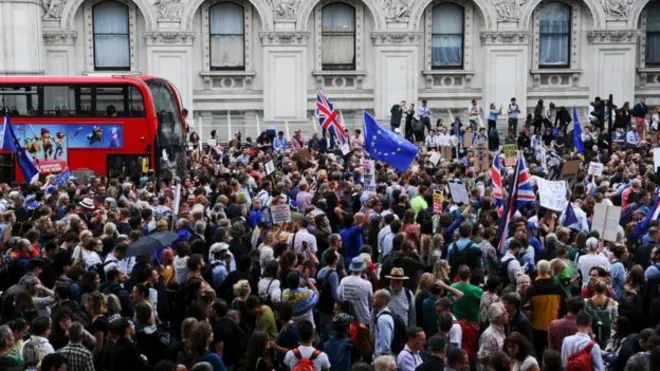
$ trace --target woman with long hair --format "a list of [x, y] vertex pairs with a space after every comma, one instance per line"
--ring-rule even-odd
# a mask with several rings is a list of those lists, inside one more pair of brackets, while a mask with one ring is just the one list
[[423, 303], [427, 298], [432, 296], [430, 291], [431, 287], [435, 281], [435, 278], [432, 273], [425, 272], [420, 278], [417, 289], [415, 293], [415, 304], [416, 314], [417, 326], [421, 326], [423, 323]]
[[415, 221], [415, 212], [411, 209], [407, 209], [404, 213], [402, 220], [402, 226], [401, 230], [404, 236], [413, 244], [414, 248], [419, 248], [421, 245], [421, 236], [420, 227]]
[[116, 327], [117, 340], [110, 353], [110, 366], [109, 371], [127, 371], [125, 370], [146, 371], [152, 369], [145, 359], [141, 356], [133, 339], [135, 332], [135, 328], [132, 322], [127, 318], [122, 318], [113, 323]]
[[620, 316], [624, 316], [631, 319], [635, 319], [633, 323], [633, 327], [636, 332], [640, 331], [645, 327], [646, 321], [644, 317], [643, 298], [642, 300], [643, 288], [645, 284], [644, 268], [640, 265], [634, 265], [629, 271], [624, 285], [624, 289], [617, 299], [619, 303], [618, 311]]
[[507, 354], [513, 361], [511, 371], [540, 371], [540, 368], [536, 358], [531, 355], [532, 347], [531, 343], [523, 336], [517, 332], [513, 332], [505, 339], [503, 348]]
[[212, 366], [214, 371], [226, 371], [226, 368], [220, 356], [215, 352], [210, 351], [210, 346], [213, 341], [213, 331], [209, 323], [205, 321], [200, 321], [195, 324], [191, 330], [191, 340], [190, 345], [192, 352], [196, 357], [198, 362], [208, 362]]
[[248, 341], [246, 356], [246, 371], [271, 371], [273, 367], [272, 357], [268, 351], [268, 345], [269, 345], [267, 332], [261, 331], [255, 331]]

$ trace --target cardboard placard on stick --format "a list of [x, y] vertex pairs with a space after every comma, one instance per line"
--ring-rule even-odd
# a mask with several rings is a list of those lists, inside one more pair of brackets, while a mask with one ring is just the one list
[[473, 144], [474, 138], [474, 133], [472, 132], [466, 132], [464, 135], [463, 139], [463, 143], [462, 143], [465, 148], [472, 148], [474, 143]]
[[608, 205], [601, 203], [597, 203], [594, 207], [594, 211], [591, 230], [599, 231], [598, 232], [602, 239], [613, 242], [617, 242], [619, 228], [619, 223], [621, 215], [621, 207]]
[[278, 224], [291, 221], [291, 210], [288, 204], [282, 204], [276, 205], [270, 207], [271, 214], [272, 216], [273, 224]]
[[563, 179], [569, 179], [573, 178], [577, 175], [581, 165], [582, 161], [580, 160], [571, 160], [567, 161], [563, 164], [561, 173], [560, 178]]
[[444, 146], [440, 147], [442, 159], [449, 160], [447, 161], [452, 161], [455, 148], [450, 146]]
[[517, 145], [515, 144], [508, 144], [503, 146], [502, 150], [504, 154], [505, 158], [504, 163], [505, 161], [505, 166], [507, 166], [512, 167], [516, 165], [517, 157]]
[[489, 154], [487, 146], [487, 143], [479, 142], [476, 149], [477, 164], [477, 169], [480, 171], [487, 171], [490, 167], [490, 161]]

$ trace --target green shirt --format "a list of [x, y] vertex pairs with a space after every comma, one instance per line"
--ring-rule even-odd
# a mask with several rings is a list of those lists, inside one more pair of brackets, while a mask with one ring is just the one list
[[[479, 309], [482, 293], [483, 295], [483, 290], [477, 286], [468, 283], [458, 282], [451, 285], [454, 288], [460, 291], [465, 295], [453, 303], [453, 313], [457, 320], [467, 320], [478, 324]], [[451, 293], [449, 293], [450, 297]]]
[[278, 335], [276, 322], [274, 314], [271, 308], [266, 305], [262, 306], [263, 312], [257, 316], [256, 321], [256, 330], [265, 331], [268, 335], [268, 340], [276, 340]]
[[410, 202], [411, 207], [415, 214], [415, 218], [420, 211], [425, 209], [429, 207], [427, 203], [421, 195], [418, 195], [413, 198]]

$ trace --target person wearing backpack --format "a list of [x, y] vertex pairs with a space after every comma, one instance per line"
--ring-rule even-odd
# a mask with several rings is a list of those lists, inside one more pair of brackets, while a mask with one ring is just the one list
[[472, 233], [473, 227], [470, 222], [463, 222], [459, 227], [459, 240], [450, 244], [447, 251], [447, 260], [451, 267], [450, 278], [455, 279], [459, 267], [465, 265], [474, 272], [471, 276], [471, 282], [474, 286], [483, 283], [484, 274], [482, 254], [481, 248], [472, 241]]
[[426, 337], [424, 331], [418, 327], [414, 326], [407, 329], [406, 334], [407, 341], [403, 350], [398, 355], [396, 361], [398, 371], [415, 371], [423, 362], [421, 355], [421, 351], [425, 350], [426, 342]]
[[334, 332], [333, 325], [334, 303], [340, 301], [338, 288], [339, 286], [339, 275], [337, 271], [337, 267], [339, 262], [339, 258], [338, 254], [329, 254], [326, 260], [327, 265], [320, 270], [317, 275], [317, 279], [319, 292], [319, 299], [316, 307], [319, 313], [319, 317], [321, 337], [323, 342], [329, 338]]
[[299, 346], [287, 352], [284, 359], [284, 364], [289, 367], [291, 371], [315, 371], [330, 370], [331, 365], [327, 354], [314, 348], [312, 344], [314, 336], [314, 326], [309, 320], [302, 320], [297, 325], [299, 341]]
[[596, 342], [592, 340], [589, 334], [592, 328], [592, 319], [590, 315], [584, 311], [577, 314], [576, 318], [577, 334], [565, 337], [562, 344], [561, 353], [562, 364], [565, 368], [565, 371], [583, 371], [588, 370], [605, 371], [600, 347]]
[[350, 329], [350, 325], [354, 318], [346, 313], [339, 313], [334, 316], [332, 320], [333, 334], [323, 345], [323, 350], [327, 355], [330, 362], [334, 370], [349, 370], [354, 362], [360, 358], [360, 352], [359, 348], [351, 339], [349, 335]]
[[392, 298], [388, 290], [380, 289], [374, 293], [373, 305], [376, 315], [374, 329], [374, 360], [380, 356], [397, 354], [405, 347], [405, 334], [406, 328], [402, 320], [390, 311], [389, 304]]
[[603, 349], [604, 349], [610, 337], [612, 321], [616, 318], [617, 312], [617, 302], [605, 295], [607, 284], [604, 279], [598, 279], [594, 285], [595, 294], [590, 298], [585, 299], [585, 303], [584, 310], [592, 316], [592, 327], [594, 338]]
[[404, 287], [404, 281], [410, 279], [404, 275], [404, 269], [395, 267], [391, 269], [390, 275], [386, 275], [385, 277], [390, 280], [390, 287], [388, 291], [390, 292], [391, 298], [389, 305], [389, 309], [403, 321], [406, 327], [408, 327], [416, 324], [416, 313], [414, 296], [411, 290]]

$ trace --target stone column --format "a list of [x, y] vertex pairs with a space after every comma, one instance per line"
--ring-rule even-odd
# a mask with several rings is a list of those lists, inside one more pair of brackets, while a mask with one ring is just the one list
[[192, 33], [171, 31], [158, 31], [145, 33], [147, 48], [147, 70], [150, 75], [161, 77], [170, 80], [179, 90], [183, 106], [189, 110], [191, 115], [193, 115], [192, 109], [193, 105], [193, 67], [192, 63], [194, 34]]
[[483, 84], [483, 101], [481, 105], [485, 110], [490, 103], [506, 105], [511, 97], [516, 97], [521, 112], [527, 112], [527, 98], [529, 45], [530, 35], [524, 32], [516, 31], [483, 31], [480, 35], [481, 42], [484, 47], [485, 70]]
[[593, 62], [594, 74], [593, 78], [594, 84], [591, 88], [592, 95], [606, 98], [609, 94], [613, 94], [615, 104], [620, 105], [625, 101], [632, 101], [635, 95], [635, 78], [636, 56], [638, 32], [634, 30], [594, 30], [587, 33], [587, 39], [593, 48]]
[[264, 72], [263, 79], [263, 86], [264, 122], [274, 122], [281, 123], [287, 121], [292, 124], [291, 129], [298, 124], [309, 124], [307, 117], [307, 93], [309, 76], [307, 54], [309, 34], [305, 32], [287, 31], [277, 31], [273, 32], [264, 32], [259, 35], [262, 43]]
[[375, 70], [375, 85], [374, 94], [376, 118], [383, 120], [390, 116], [389, 112], [392, 105], [404, 100], [411, 102], [417, 102], [420, 70], [419, 63], [419, 45], [421, 38], [421, 33], [398, 31], [382, 31], [380, 32], [372, 32], [371, 37], [374, 44]]
[[42, 45], [42, 37], [41, 22], [44, 12], [40, 2], [20, 0], [1, 0], [0, 5], [0, 74], [43, 74]]

